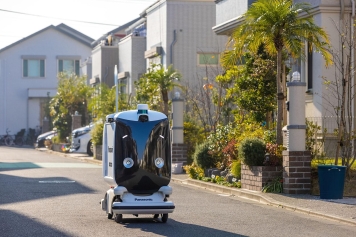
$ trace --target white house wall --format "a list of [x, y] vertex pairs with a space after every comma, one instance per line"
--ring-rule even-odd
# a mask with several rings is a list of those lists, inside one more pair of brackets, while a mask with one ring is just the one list
[[132, 36], [130, 35], [120, 41], [118, 45], [119, 49], [119, 56], [118, 73], [125, 72], [130, 72], [132, 69]]
[[146, 72], [146, 61], [144, 57], [144, 53], [146, 49], [146, 37], [136, 36], [130, 34], [125, 38], [120, 41], [119, 46], [119, 66], [118, 70], [119, 74], [123, 72], [128, 72], [127, 81], [127, 89], [126, 94], [135, 93], [134, 86], [134, 81], [138, 80], [140, 75]]
[[102, 61], [100, 44], [93, 49], [93, 50], [91, 54], [92, 62], [92, 77], [99, 77], [97, 78], [101, 79], [102, 71]]
[[[313, 53], [313, 86], [312, 95], [308, 95], [309, 100], [306, 100], [306, 117], [312, 117], [335, 116], [334, 110], [330, 104], [337, 105], [337, 98], [333, 96], [330, 90], [328, 90], [324, 79], [334, 81], [338, 76], [339, 71], [333, 65], [326, 68], [324, 58], [318, 53]], [[314, 17], [315, 23], [324, 29], [327, 33], [334, 52], [340, 50], [339, 30], [335, 27], [340, 27], [339, 23], [340, 15], [340, 5], [334, 1], [322, 1], [323, 6], [316, 7], [317, 11]], [[346, 22], [349, 22], [349, 17], [351, 12], [350, 8], [345, 8], [345, 18]], [[316, 4], [320, 1], [314, 1], [313, 5]], [[347, 6], [346, 1], [344, 6]]]
[[[57, 87], [57, 56], [66, 55], [78, 56], [82, 59], [89, 56], [91, 51], [90, 47], [86, 46], [70, 37], [52, 28], [48, 29], [8, 48], [0, 53], [0, 99], [0, 134], [4, 134], [7, 128], [14, 134], [22, 129], [33, 128], [40, 125], [39, 100], [34, 100], [29, 103], [29, 107], [27, 107], [28, 99], [28, 90], [31, 89], [43, 88], [53, 92]], [[41, 55], [45, 56], [45, 78], [22, 78], [22, 57], [24, 55]], [[51, 98], [55, 94], [50, 94]]]
[[[147, 50], [157, 46], [162, 46], [162, 64], [166, 66], [173, 64], [174, 68], [182, 74], [182, 83], [196, 84], [196, 79], [205, 76], [205, 68], [197, 66], [198, 58], [197, 53], [219, 53], [224, 49], [227, 38], [226, 36], [216, 36], [212, 30], [216, 20], [215, 15], [215, 5], [214, 1], [170, 1], [162, 3], [161, 7], [157, 7], [153, 10], [147, 12]], [[176, 39], [174, 42], [174, 31], [176, 31]], [[171, 63], [171, 53], [173, 54]], [[171, 52], [171, 44], [173, 46]]]
[[[146, 50], [148, 50], [152, 47], [162, 46], [162, 53], [161, 55], [162, 59], [161, 63], [164, 65], [171, 63], [166, 61], [167, 55], [167, 39], [168, 35], [167, 28], [167, 2], [163, 2], [158, 5], [158, 7], [152, 8], [148, 10], [147, 15], [147, 45]], [[148, 60], [147, 62], [147, 67], [149, 67]]]
[[218, 25], [231, 20], [243, 14], [247, 11], [247, 7], [248, 5], [247, 0], [245, 1], [228, 0], [224, 0], [217, 3], [216, 4], [216, 25]]
[[146, 37], [139, 37], [133, 36], [132, 39], [132, 53], [131, 70], [130, 74], [131, 82], [128, 84], [131, 86], [131, 90], [128, 91], [128, 93], [134, 93], [134, 81], [137, 81], [142, 74], [146, 72], [146, 68], [145, 66], [146, 60], [144, 57], [144, 53], [146, 49]]

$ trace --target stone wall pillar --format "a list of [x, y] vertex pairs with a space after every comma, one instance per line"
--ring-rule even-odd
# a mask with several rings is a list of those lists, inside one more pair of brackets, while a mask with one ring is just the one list
[[81, 124], [81, 119], [82, 115], [79, 115], [77, 111], [76, 112], [73, 116], [72, 114], [72, 131], [83, 126]]
[[311, 190], [311, 153], [308, 151], [283, 151], [283, 192], [287, 194], [310, 194]]
[[180, 93], [176, 91], [175, 96], [172, 100], [172, 142], [172, 173], [182, 173], [183, 171], [181, 167], [186, 164], [187, 160], [187, 147], [184, 143], [183, 126], [184, 101], [184, 100], [180, 98]]
[[311, 154], [309, 151], [305, 151], [305, 132], [306, 128], [305, 121], [305, 91], [306, 83], [300, 81], [300, 76], [299, 72], [294, 72], [292, 78], [292, 82], [287, 83], [288, 91], [288, 100], [287, 104], [288, 118], [288, 122], [287, 126], [288, 134], [287, 150], [283, 152], [283, 192], [287, 194], [308, 194], [311, 190]]

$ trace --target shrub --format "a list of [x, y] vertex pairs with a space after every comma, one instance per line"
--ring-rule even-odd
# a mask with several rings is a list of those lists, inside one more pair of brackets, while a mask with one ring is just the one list
[[283, 145], [274, 144], [270, 143], [267, 143], [266, 146], [266, 153], [270, 154], [269, 155], [269, 160], [265, 160], [264, 165], [269, 166], [281, 166], [283, 162], [283, 159], [282, 152], [284, 149]]
[[194, 163], [191, 165], [189, 165], [183, 166], [183, 168], [189, 176], [190, 178], [195, 179], [199, 179], [199, 177], [203, 177], [204, 176], [204, 172], [201, 168], [197, 167]]
[[60, 140], [58, 136], [54, 136], [53, 138], [52, 136], [52, 144], [56, 144], [60, 143]]
[[216, 157], [212, 156], [211, 152], [209, 150], [209, 145], [210, 145], [208, 141], [205, 141], [205, 142], [196, 146], [196, 149], [193, 156], [194, 162], [196, 164], [201, 168], [203, 169], [212, 168], [216, 166], [216, 163], [220, 160]]
[[210, 133], [210, 134], [207, 138], [208, 141], [209, 139], [209, 149], [212, 153], [215, 156], [217, 156], [220, 157], [222, 161], [224, 157], [223, 149], [227, 146], [229, 142], [227, 138], [229, 133], [232, 129], [231, 124], [226, 125], [222, 125], [218, 124], [214, 132]]
[[267, 193], [282, 193], [283, 191], [283, 178], [281, 177], [277, 177], [268, 183], [263, 187], [262, 192]]
[[99, 122], [96, 122], [96, 123], [92, 130], [91, 129], [92, 142], [93, 144], [98, 145], [102, 145], [103, 133], [103, 128], [104, 124]]
[[236, 160], [235, 162], [234, 160], [231, 166], [231, 174], [235, 177], [240, 178], [241, 176], [241, 160]]
[[276, 130], [266, 130], [264, 133], [263, 140], [267, 143], [276, 143]]
[[264, 143], [261, 139], [253, 138], [245, 138], [240, 144], [238, 152], [239, 157], [243, 163], [249, 166], [262, 166], [264, 162], [265, 156], [265, 151], [266, 147]]
[[196, 145], [201, 141], [205, 139], [204, 135], [204, 131], [202, 127], [198, 125], [195, 121], [188, 118], [187, 121], [184, 121], [184, 142], [187, 146], [187, 164], [192, 164], [193, 160], [193, 156], [195, 149]]

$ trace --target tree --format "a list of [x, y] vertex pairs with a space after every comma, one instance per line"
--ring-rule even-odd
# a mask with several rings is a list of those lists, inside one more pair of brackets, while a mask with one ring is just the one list
[[50, 102], [50, 114], [53, 120], [53, 126], [56, 127], [59, 133], [59, 137], [61, 141], [64, 141], [66, 137], [71, 133], [71, 115], [75, 114], [76, 110], [80, 114], [82, 114], [82, 123], [85, 124], [89, 121], [86, 121], [87, 115], [87, 110], [88, 98], [90, 98], [91, 92], [91, 88], [86, 85], [86, 77], [79, 77], [73, 74], [60, 73], [58, 76], [58, 86], [57, 93]]
[[209, 60], [215, 59], [215, 55], [206, 54], [203, 59], [200, 65], [200, 70], [198, 71], [194, 80], [185, 81], [184, 86], [184, 96], [187, 106], [185, 113], [186, 117], [191, 119], [189, 120], [193, 120], [200, 126], [202, 127], [206, 137], [211, 132], [215, 132], [218, 125], [221, 124], [227, 124], [233, 120], [232, 108], [232, 98], [226, 96], [227, 89], [231, 87], [233, 81], [229, 78], [226, 78], [226, 73], [219, 64], [209, 64]]
[[277, 96], [278, 100], [277, 109], [277, 144], [281, 145], [283, 141], [282, 134], [283, 103], [284, 99], [282, 84], [282, 54], [286, 53], [294, 58], [305, 58], [305, 45], [309, 43], [309, 51], [313, 50], [322, 54], [327, 64], [331, 63], [331, 57], [328, 51], [329, 42], [328, 37], [325, 31], [314, 23], [313, 16], [309, 13], [312, 8], [309, 3], [295, 3], [294, 5], [292, 0], [258, 0], [252, 4], [246, 13], [242, 15], [244, 22], [238, 27], [234, 31], [229, 41], [228, 47], [233, 49], [230, 51], [226, 51], [222, 58], [223, 65], [228, 68], [235, 65], [245, 52], [257, 52], [262, 45], [267, 53], [272, 56], [276, 56], [277, 64], [277, 72], [276, 76], [277, 84]]
[[181, 77], [180, 73], [173, 69], [173, 66], [171, 65], [166, 68], [161, 64], [151, 64], [146, 73], [137, 81], [135, 81], [136, 93], [137, 102], [148, 103], [150, 104], [150, 108], [162, 111], [162, 112], [168, 116], [168, 112], [169, 102], [168, 92], [172, 90], [175, 86], [180, 87], [180, 85], [175, 81], [179, 81]]
[[245, 64], [243, 65], [235, 66], [228, 69], [224, 75], [218, 77], [217, 80], [222, 80], [225, 76], [226, 80], [231, 80], [233, 85], [228, 90], [227, 96], [233, 98], [233, 101], [237, 104], [237, 108], [245, 113], [249, 113], [255, 121], [260, 123], [265, 121], [270, 122], [268, 116], [276, 107], [275, 95], [274, 88], [276, 88], [276, 80], [275, 65], [274, 61], [262, 53], [253, 56], [248, 53], [244, 55]]
[[[116, 105], [115, 101], [116, 97], [116, 92], [115, 87], [110, 88], [105, 84], [100, 84], [100, 85], [94, 88], [93, 94], [90, 102], [88, 106], [88, 109], [92, 114], [96, 121], [97, 120], [101, 120], [99, 119], [105, 120], [106, 115], [110, 114], [115, 113]], [[121, 105], [121, 103], [118, 104]]]

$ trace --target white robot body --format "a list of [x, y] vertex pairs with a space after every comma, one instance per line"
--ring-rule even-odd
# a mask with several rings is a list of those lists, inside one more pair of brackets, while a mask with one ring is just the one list
[[168, 186], [171, 176], [171, 151], [169, 121], [167, 117], [162, 113], [154, 111], [148, 110], [148, 106], [144, 104], [139, 104], [136, 110], [127, 111], [108, 115], [105, 122], [103, 132], [103, 151], [102, 155], [103, 165], [103, 174], [104, 180], [112, 187], [105, 193], [105, 198], [101, 200], [102, 209], [108, 214], [109, 220], [115, 215], [115, 222], [122, 222], [122, 214], [154, 214], [155, 218], [162, 216], [162, 221], [166, 222], [168, 218], [168, 213], [172, 213], [175, 207], [173, 202], [166, 200], [172, 193], [172, 188]]

